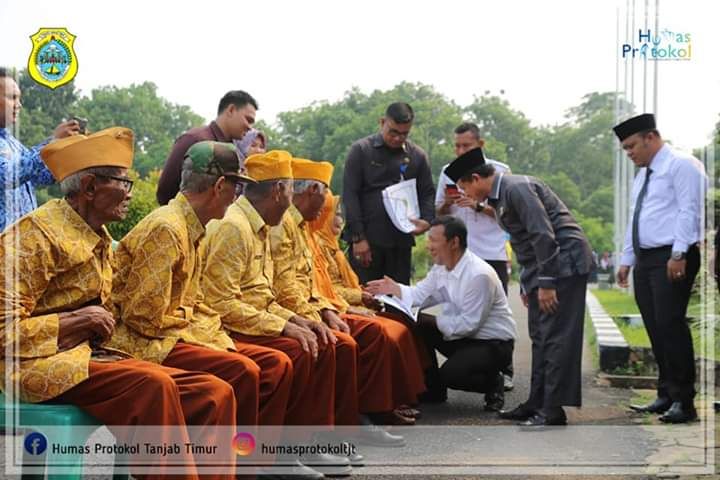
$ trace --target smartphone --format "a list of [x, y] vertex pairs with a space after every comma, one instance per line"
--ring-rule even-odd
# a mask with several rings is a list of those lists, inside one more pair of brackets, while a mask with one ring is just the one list
[[88, 120], [85, 118], [80, 117], [76, 116], [72, 116], [71, 119], [77, 121], [79, 125], [79, 133], [83, 135], [87, 135], [87, 126]]
[[455, 195], [459, 194], [459, 190], [456, 184], [447, 184], [445, 188], [446, 190], [446, 194], [449, 195]]

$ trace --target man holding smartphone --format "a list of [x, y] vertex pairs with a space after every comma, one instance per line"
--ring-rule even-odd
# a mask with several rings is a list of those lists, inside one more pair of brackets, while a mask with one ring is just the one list
[[0, 186], [0, 232], [21, 217], [37, 208], [37, 200], [35, 194], [35, 186], [52, 184], [56, 181], [39, 156], [40, 150], [51, 141], [77, 134], [79, 129], [78, 123], [73, 119], [59, 124], [55, 129], [52, 137], [31, 148], [25, 147], [13, 134], [13, 128], [22, 107], [20, 89], [10, 70], [0, 67]]
[[[457, 186], [445, 174], [446, 164], [440, 175], [435, 201], [437, 215], [451, 215], [464, 221], [468, 231], [468, 248], [476, 255], [491, 265], [501, 280], [505, 294], [508, 290], [507, 255], [505, 246], [506, 236], [495, 220], [495, 210], [490, 206], [468, 196], [459, 190]], [[472, 149], [484, 146], [484, 141], [481, 137], [479, 128], [475, 123], [464, 122], [455, 129], [455, 155], [459, 156]], [[486, 159], [487, 163], [492, 164], [498, 172], [511, 173], [508, 165], [492, 159]]]
[[[446, 164], [440, 173], [435, 201], [437, 215], [449, 215], [461, 219], [466, 224], [468, 249], [477, 256], [489, 264], [496, 272], [501, 281], [504, 292], [507, 296], [509, 276], [507, 268], [508, 256], [506, 248], [506, 234], [499, 226], [495, 218], [495, 210], [490, 206], [468, 196], [459, 190], [456, 184], [449, 179], [445, 172]], [[485, 142], [481, 137], [479, 128], [475, 123], [465, 122], [455, 128], [455, 155], [459, 156], [472, 149], [483, 147]], [[512, 357], [510, 363], [503, 370], [505, 390], [511, 390], [513, 386]], [[486, 159], [488, 163], [492, 164], [498, 172], [511, 173], [509, 166], [496, 160]]]

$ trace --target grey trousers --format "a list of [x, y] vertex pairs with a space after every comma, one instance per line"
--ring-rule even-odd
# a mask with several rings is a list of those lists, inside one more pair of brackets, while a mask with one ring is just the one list
[[529, 407], [537, 409], [566, 406], [581, 406], [581, 370], [586, 291], [588, 274], [561, 278], [557, 282], [558, 311], [551, 314], [540, 312], [536, 289], [529, 295], [528, 314], [529, 335], [532, 342], [532, 368], [530, 397], [526, 403]]

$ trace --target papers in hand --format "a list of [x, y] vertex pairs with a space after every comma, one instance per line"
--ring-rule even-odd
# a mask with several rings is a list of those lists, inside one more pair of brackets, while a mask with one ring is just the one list
[[416, 179], [412, 178], [390, 186], [384, 189], [382, 193], [383, 201], [386, 211], [394, 226], [399, 230], [405, 233], [411, 233], [416, 227], [409, 219], [420, 219], [420, 213], [416, 185]]
[[414, 309], [403, 301], [401, 298], [390, 295], [375, 295], [374, 298], [380, 302], [387, 306], [388, 305], [393, 307], [399, 311], [404, 314], [410, 319], [415, 322], [417, 322], [417, 319], [420, 308], [416, 308]]

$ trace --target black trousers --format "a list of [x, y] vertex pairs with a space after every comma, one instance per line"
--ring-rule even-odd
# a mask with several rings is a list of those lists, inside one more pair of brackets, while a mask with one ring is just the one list
[[485, 260], [496, 272], [501, 281], [506, 297], [508, 294], [508, 286], [509, 278], [507, 270], [507, 262], [500, 260]]
[[[448, 388], [473, 392], [487, 393], [498, 388], [498, 373], [508, 364], [512, 357], [514, 340], [493, 340], [461, 339], [450, 341], [444, 340], [442, 334], [437, 328], [431, 316], [421, 314], [417, 326], [417, 330], [424, 342], [431, 360], [431, 366], [425, 371], [425, 380], [428, 391], [442, 393]], [[438, 367], [436, 350], [448, 358], [442, 366]]]
[[581, 370], [586, 291], [588, 278], [586, 274], [557, 279], [556, 290], [559, 306], [555, 313], [544, 313], [540, 311], [537, 295], [537, 290], [533, 290], [528, 297], [528, 322], [529, 334], [532, 344], [532, 367], [530, 396], [526, 403], [530, 408], [538, 409], [565, 406], [581, 406]]
[[695, 394], [695, 366], [692, 339], [686, 316], [687, 309], [692, 287], [700, 266], [700, 253], [698, 247], [694, 246], [689, 249], [686, 256], [686, 276], [682, 281], [670, 282], [667, 277], [667, 263], [671, 255], [671, 246], [640, 250], [633, 273], [635, 297], [645, 325], [659, 370], [658, 396], [691, 404]]
[[363, 267], [357, 262], [352, 254], [352, 247], [348, 251], [348, 256], [352, 267], [357, 274], [361, 283], [365, 283], [371, 280], [382, 279], [385, 274], [397, 282], [410, 285], [411, 265], [411, 253], [412, 247], [381, 247], [370, 243], [372, 258], [371, 263], [367, 268]]
[[[507, 270], [507, 262], [500, 260], [485, 260], [496, 272], [501, 281], [506, 297], [508, 294], [508, 288], [509, 276]], [[514, 369], [511, 356], [509, 363], [502, 369], [502, 373], [512, 378], [514, 375]]]

